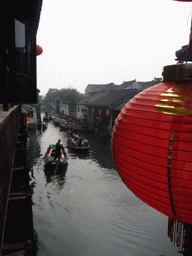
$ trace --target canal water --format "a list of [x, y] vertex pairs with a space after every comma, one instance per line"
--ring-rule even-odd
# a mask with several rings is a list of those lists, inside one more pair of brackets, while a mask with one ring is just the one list
[[85, 155], [79, 155], [67, 149], [68, 159], [68, 164], [66, 172], [53, 176], [47, 176], [44, 169], [44, 162], [43, 157], [49, 144], [55, 144], [59, 138], [65, 146], [67, 139], [67, 133], [50, 122], [47, 129], [42, 132], [37, 131], [29, 133], [28, 152], [28, 162], [30, 170], [30, 183], [32, 191], [34, 229], [37, 236], [37, 255], [44, 256], [54, 255], [87, 256], [168, 256], [180, 255], [178, 247], [171, 242], [168, 236], [168, 217], [162, 214], [150, 207], [139, 199], [124, 185], [115, 168], [111, 155], [110, 138], [100, 139], [97, 135], [90, 133], [81, 134], [88, 140], [91, 147], [89, 153]]

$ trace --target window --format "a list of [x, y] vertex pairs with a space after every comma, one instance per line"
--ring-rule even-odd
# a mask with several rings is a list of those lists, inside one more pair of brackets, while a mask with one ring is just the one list
[[26, 71], [26, 41], [25, 28], [25, 24], [15, 19], [15, 38], [16, 56], [16, 71], [21, 72], [23, 72], [22, 73]]
[[29, 118], [33, 118], [33, 111], [28, 111], [28, 114]]

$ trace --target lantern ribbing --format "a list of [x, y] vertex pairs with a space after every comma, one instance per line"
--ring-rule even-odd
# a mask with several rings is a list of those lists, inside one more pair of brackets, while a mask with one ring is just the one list
[[[132, 192], [145, 202], [166, 215], [175, 219], [192, 224], [192, 82], [187, 80], [175, 81], [165, 81], [141, 92], [130, 100], [121, 111], [116, 120], [112, 134], [111, 143], [113, 158], [117, 169], [123, 181]], [[184, 70], [189, 73], [188, 67], [181, 67], [180, 69]], [[171, 74], [166, 74], [166, 78]], [[192, 69], [190, 64], [189, 69]]]

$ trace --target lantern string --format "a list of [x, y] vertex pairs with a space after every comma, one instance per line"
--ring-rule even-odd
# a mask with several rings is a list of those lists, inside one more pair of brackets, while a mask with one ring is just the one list
[[170, 134], [169, 148], [168, 159], [168, 181], [169, 191], [169, 195], [172, 211], [174, 216], [176, 216], [176, 213], [174, 205], [172, 190], [171, 177], [171, 165], [172, 153], [173, 141], [174, 131], [171, 131]]

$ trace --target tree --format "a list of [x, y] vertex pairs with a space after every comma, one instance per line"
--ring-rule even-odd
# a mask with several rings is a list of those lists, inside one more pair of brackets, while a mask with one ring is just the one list
[[51, 105], [56, 104], [57, 101], [59, 101], [62, 103], [67, 103], [69, 104], [70, 112], [74, 112], [76, 108], [76, 103], [80, 100], [84, 98], [84, 94], [79, 93], [76, 89], [64, 88], [60, 90], [56, 89], [49, 89], [49, 90], [45, 96], [44, 100], [44, 104], [48, 112], [49, 112], [50, 108]]

